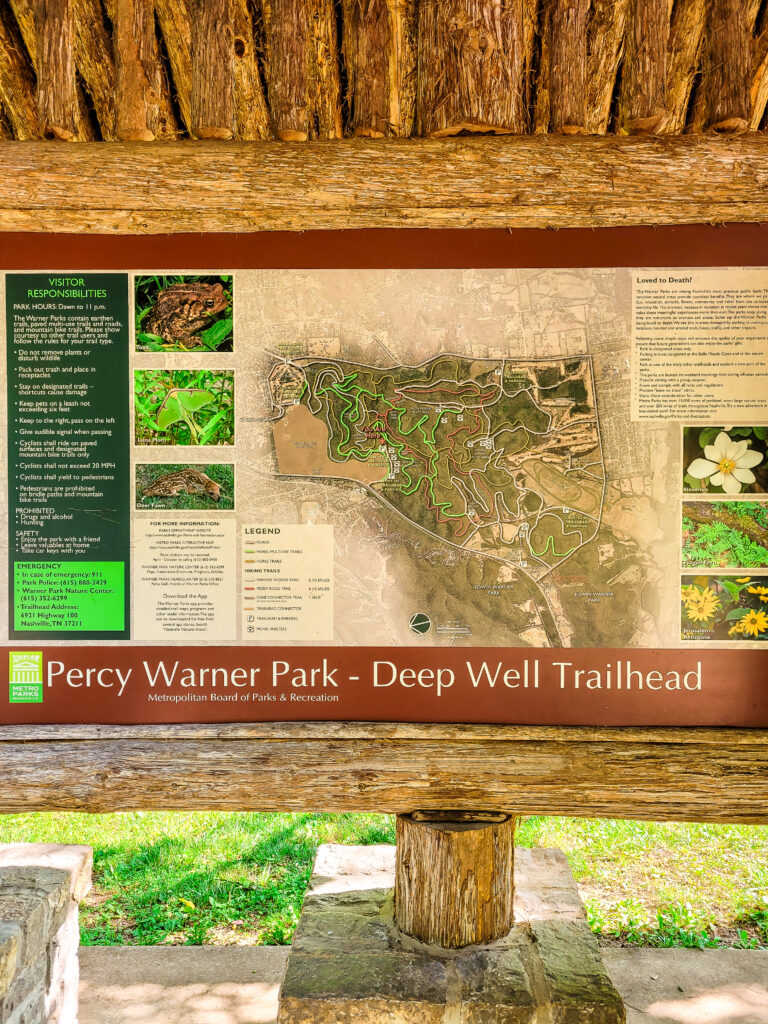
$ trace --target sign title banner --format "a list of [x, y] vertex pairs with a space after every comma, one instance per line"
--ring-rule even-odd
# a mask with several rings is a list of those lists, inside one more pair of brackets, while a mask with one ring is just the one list
[[697, 652], [690, 650], [644, 651], [571, 649], [567, 651], [476, 649], [456, 650], [292, 647], [286, 648], [223, 647], [200, 649], [74, 646], [20, 652], [8, 650], [0, 655], [9, 667], [5, 721], [10, 724], [97, 723], [124, 724], [316, 720], [598, 725], [768, 726], [768, 703], [765, 699], [764, 653], [755, 650]]

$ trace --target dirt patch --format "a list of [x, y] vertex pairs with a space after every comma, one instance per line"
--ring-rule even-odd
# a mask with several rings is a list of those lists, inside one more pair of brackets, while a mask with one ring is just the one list
[[385, 479], [390, 471], [387, 456], [373, 454], [363, 462], [351, 456], [344, 462], [333, 462], [328, 455], [328, 428], [325, 422], [312, 414], [305, 405], [293, 405], [288, 408], [284, 416], [273, 425], [273, 433], [280, 474], [290, 475], [341, 477], [356, 480], [366, 484], [371, 484]]

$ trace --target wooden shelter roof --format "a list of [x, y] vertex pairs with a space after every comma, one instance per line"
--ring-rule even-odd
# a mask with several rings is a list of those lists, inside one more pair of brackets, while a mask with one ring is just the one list
[[671, 134], [755, 130], [765, 126], [768, 91], [768, 14], [761, 0], [22, 0], [4, 0], [0, 6], [0, 138], [23, 140], [50, 138], [98, 141], [202, 138], [291, 141], [366, 136], [433, 136], [463, 132], [598, 134]]
[[[413, 225], [432, 226], [554, 226], [732, 220], [766, 221], [768, 65], [768, 0], [0, 0], [0, 230], [160, 231]], [[57, 140], [77, 141], [80, 146], [51, 146]]]

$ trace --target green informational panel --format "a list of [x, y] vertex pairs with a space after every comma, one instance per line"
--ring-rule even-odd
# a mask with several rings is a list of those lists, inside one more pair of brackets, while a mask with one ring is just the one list
[[41, 274], [10, 274], [6, 279], [9, 474], [8, 479], [9, 528], [10, 638], [30, 640], [37, 638], [117, 639], [129, 637], [130, 453], [129, 409], [125, 383], [128, 377], [129, 339], [128, 276], [97, 273], [64, 277]]

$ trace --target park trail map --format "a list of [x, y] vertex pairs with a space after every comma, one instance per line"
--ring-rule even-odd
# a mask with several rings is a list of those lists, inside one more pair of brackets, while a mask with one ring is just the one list
[[237, 338], [258, 350], [257, 367], [249, 366], [249, 393], [258, 413], [251, 421], [253, 456], [246, 459], [247, 488], [265, 521], [332, 524], [334, 532], [335, 643], [397, 645], [412, 643], [425, 623], [422, 642], [457, 645], [654, 647], [675, 645], [678, 597], [676, 517], [680, 474], [679, 426], [630, 421], [630, 270], [605, 270], [361, 271], [263, 271], [237, 275]]

